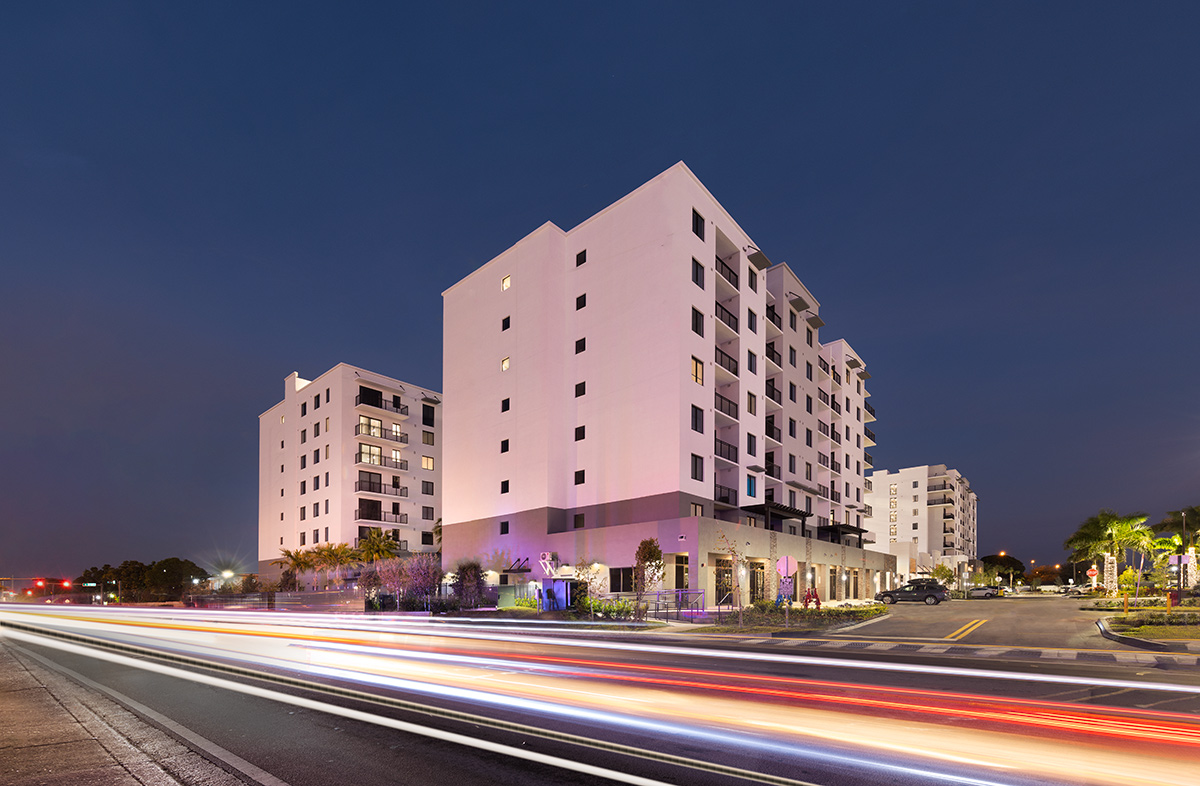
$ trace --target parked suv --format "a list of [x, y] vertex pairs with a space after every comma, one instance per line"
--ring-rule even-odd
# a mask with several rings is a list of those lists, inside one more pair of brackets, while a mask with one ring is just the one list
[[875, 595], [875, 600], [881, 601], [887, 605], [901, 601], [914, 601], [923, 602], [928, 605], [934, 605], [949, 599], [948, 588], [936, 582], [928, 580], [911, 581], [898, 589], [882, 591]]

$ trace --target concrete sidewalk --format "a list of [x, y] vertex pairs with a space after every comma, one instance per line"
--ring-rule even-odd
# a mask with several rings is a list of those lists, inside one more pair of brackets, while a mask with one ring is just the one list
[[240, 786], [244, 782], [204, 758], [102, 694], [82, 686], [37, 661], [19, 646], [0, 637], [0, 784], [7, 786], [168, 786]]

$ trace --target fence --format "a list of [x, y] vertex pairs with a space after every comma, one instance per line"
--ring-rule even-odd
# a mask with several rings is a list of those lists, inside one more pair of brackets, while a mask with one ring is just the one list
[[[670, 619], [692, 621], [705, 617], [705, 590], [686, 590], [666, 590], [644, 593], [641, 602], [647, 606], [647, 617], [666, 621]], [[636, 593], [610, 593], [603, 597], [624, 599], [636, 603]]]

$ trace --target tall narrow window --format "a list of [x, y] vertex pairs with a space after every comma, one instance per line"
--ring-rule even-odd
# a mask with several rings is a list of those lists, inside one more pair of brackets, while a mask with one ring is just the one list
[[746, 403], [747, 414], [752, 415], [756, 415], [756, 394], [749, 392], [747, 394], [747, 405]]
[[797, 328], [797, 314], [793, 311], [789, 311], [789, 325], [791, 330], [795, 331]]
[[697, 384], [704, 385], [704, 367], [703, 362], [693, 356], [692, 361], [692, 378]]
[[575, 353], [580, 354], [586, 350], [586, 337], [584, 338], [580, 338], [575, 341]]
[[692, 260], [692, 279], [695, 284], [703, 290], [705, 286], [704, 280], [705, 276], [704, 265], [694, 258]]
[[747, 368], [750, 373], [757, 373], [756, 369], [757, 367], [757, 358], [755, 353], [747, 351]]
[[693, 209], [692, 214], [692, 230], [694, 234], [702, 240], [705, 238], [705, 223], [704, 219], [697, 211]]
[[435, 422], [435, 409], [433, 405], [429, 404], [422, 404], [422, 424], [425, 426], [433, 427]]
[[510, 493], [509, 492], [510, 483], [509, 480], [501, 480], [501, 488], [500, 490], [502, 494]]
[[703, 457], [695, 454], [691, 454], [691, 479], [703, 482], [704, 478]]
[[756, 436], [753, 434], [747, 434], [746, 447], [746, 453], [751, 456], [756, 456]]
[[811, 362], [806, 362], [806, 379], [812, 382], [813, 376], [813, 367]]
[[574, 433], [574, 437], [575, 441], [581, 441], [585, 439], [586, 431], [586, 427], [582, 425], [575, 427]]
[[577, 253], [576, 258], [576, 267], [581, 266], [586, 263], [587, 259], [587, 253], [586, 249]]
[[796, 351], [794, 347], [789, 346], [789, 362], [792, 367], [796, 367], [797, 363], [797, 356]]
[[502, 320], [502, 332], [510, 329], [511, 325], [511, 316], [505, 316]]
[[755, 312], [748, 309], [747, 312], [747, 326], [750, 331], [756, 333], [757, 331], [757, 316]]
[[502, 278], [501, 287], [502, 291], [509, 289], [511, 285], [511, 276], [507, 275]]
[[576, 310], [580, 310], [586, 307], [587, 303], [587, 297], [586, 293], [579, 295], [576, 299]]
[[757, 292], [757, 282], [758, 276], [756, 271], [752, 268], [748, 272], [748, 284], [751, 290]]
[[501, 412], [505, 412], [509, 411], [510, 407], [510, 401], [509, 397], [501, 400]]
[[696, 308], [692, 308], [692, 328], [693, 332], [702, 337], [704, 336], [704, 314]]
[[[813, 331], [811, 328], [807, 328], [806, 339], [808, 346], [813, 347]], [[793, 318], [796, 315], [792, 314]], [[795, 327], [793, 323], [793, 329]]]
[[510, 366], [510, 358], [506, 357], [502, 359], [500, 365], [501, 371], [507, 371]]
[[508, 438], [500, 441], [500, 452], [505, 453], [509, 452], [509, 442]]
[[756, 478], [752, 475], [747, 475], [746, 480], [746, 493], [748, 497], [756, 497]]
[[692, 405], [691, 410], [691, 429], [700, 433], [704, 433], [704, 410], [697, 406]]
[[586, 393], [586, 381], [582, 382], [576, 383], [575, 388], [575, 397], [583, 397]]

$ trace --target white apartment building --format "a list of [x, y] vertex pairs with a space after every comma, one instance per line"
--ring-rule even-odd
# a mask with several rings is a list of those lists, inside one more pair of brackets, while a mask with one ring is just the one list
[[922, 572], [938, 562], [954, 567], [977, 559], [977, 496], [967, 479], [957, 470], [939, 464], [915, 466], [894, 471], [877, 470], [872, 473], [865, 501], [875, 512], [867, 525], [875, 537], [875, 548], [898, 557], [901, 569], [911, 575]]
[[829, 596], [867, 596], [891, 580], [895, 560], [861, 549], [866, 515], [865, 485], [873, 412], [867, 401], [865, 364], [845, 341], [820, 342], [820, 305], [788, 265], [774, 265], [682, 162], [568, 232], [549, 222], [444, 292], [444, 387], [447, 399], [444, 558], [448, 568], [460, 557], [485, 556], [503, 584], [527, 579], [541, 552], [555, 552], [564, 564], [586, 557], [610, 567], [613, 589], [620, 588], [640, 537], [658, 536], [669, 563], [667, 588], [705, 589], [713, 600], [727, 593], [729, 561], [718, 546], [721, 532], [748, 550], [747, 598], [773, 596], [775, 560], [787, 554], [801, 562], [800, 593], [811, 580]]
[[293, 373], [286, 378], [284, 399], [260, 415], [259, 474], [259, 573], [266, 581], [279, 576], [281, 568], [271, 565], [283, 549], [300, 549], [328, 542], [354, 545], [370, 528], [379, 529], [398, 542], [402, 552], [434, 549], [434, 524], [442, 515], [442, 397], [437, 392], [341, 363], [310, 382]]

